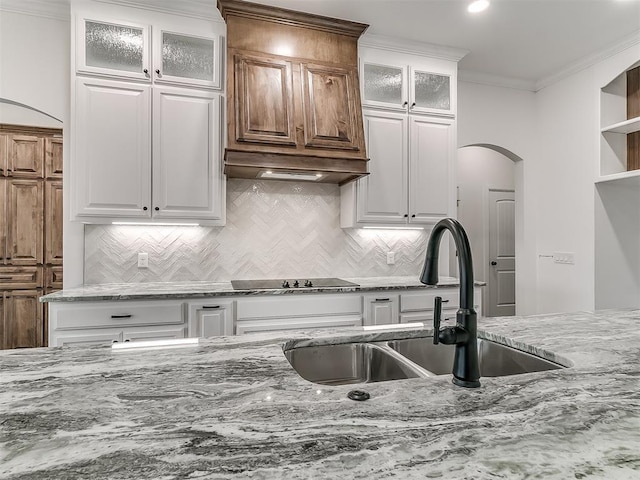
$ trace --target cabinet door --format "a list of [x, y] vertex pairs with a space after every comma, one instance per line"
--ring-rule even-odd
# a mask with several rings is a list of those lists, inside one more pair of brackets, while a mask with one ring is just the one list
[[72, 200], [76, 216], [101, 216], [146, 218], [150, 216], [151, 178], [151, 98], [149, 86], [104, 80], [84, 78], [77, 78], [76, 83], [76, 97], [74, 175], [75, 194]]
[[38, 136], [13, 134], [9, 136], [8, 155], [8, 174], [12, 176], [23, 178], [43, 178], [44, 139]]
[[190, 311], [189, 328], [189, 337], [206, 337], [228, 335], [234, 335], [233, 319], [230, 302], [222, 302], [221, 304], [214, 303], [197, 306]]
[[76, 70], [81, 73], [91, 73], [150, 81], [149, 27], [145, 25], [121, 21], [97, 20], [80, 15], [77, 19], [76, 32]]
[[370, 61], [361, 61], [360, 65], [360, 69], [362, 77], [362, 104], [368, 106], [382, 108], [387, 108], [406, 112], [408, 103], [408, 88], [407, 67], [404, 65], [396, 65], [381, 63]]
[[37, 265], [42, 263], [43, 257], [43, 180], [31, 179], [8, 179], [6, 191], [7, 197], [7, 224], [7, 261], [14, 265]]
[[50, 332], [49, 343], [49, 347], [70, 346], [108, 345], [113, 343], [122, 341], [123, 335], [121, 330], [99, 330], [89, 331], [67, 332], [57, 333], [53, 331]]
[[176, 326], [177, 327], [151, 327], [132, 329], [125, 329], [123, 333], [123, 342], [130, 342], [150, 340], [161, 340], [185, 338], [185, 328]]
[[219, 94], [212, 92], [166, 87], [154, 87], [153, 153], [153, 216], [159, 218], [191, 218], [221, 221], [224, 217], [224, 185], [221, 164], [220, 125], [221, 107]]
[[45, 177], [52, 179], [61, 179], [63, 170], [63, 139], [58, 137], [54, 137], [50, 138], [45, 138]]
[[358, 92], [357, 73], [355, 69], [351, 70], [332, 66], [312, 64], [301, 64], [301, 70], [304, 100], [303, 106], [305, 147], [345, 150], [357, 152], [363, 150], [363, 141], [360, 137], [361, 113], [358, 107]]
[[2, 341], [0, 347], [4, 349], [34, 347], [39, 347], [43, 345], [43, 319], [42, 314], [43, 308], [38, 299], [42, 294], [42, 290], [12, 290], [4, 293], [2, 297], [2, 305], [0, 309], [2, 313], [2, 321], [0, 325], [0, 337]]
[[370, 175], [358, 180], [357, 187], [357, 221], [365, 223], [395, 223], [402, 224], [406, 223], [407, 206], [408, 126], [407, 115], [371, 110], [364, 110], [364, 128], [367, 145], [367, 151], [370, 158], [369, 165]]
[[409, 205], [409, 223], [428, 224], [433, 223], [449, 215], [450, 197], [455, 189], [452, 178], [453, 160], [455, 152], [455, 135], [454, 124], [452, 120], [442, 119], [412, 115], [410, 119]]
[[384, 291], [380, 293], [382, 294], [373, 296], [369, 295], [364, 297], [364, 310], [363, 325], [379, 325], [394, 324], [398, 323], [398, 295], [384, 295]]
[[237, 53], [234, 57], [235, 81], [235, 117], [236, 141], [258, 143], [270, 145], [296, 145], [294, 124], [292, 66], [290, 61], [273, 57], [259, 57]]
[[153, 78], [156, 83], [173, 83], [215, 88], [221, 88], [221, 37], [211, 32], [196, 32], [190, 29], [189, 34], [174, 31], [174, 29], [154, 25], [153, 33], [154, 57], [154, 65]]
[[47, 181], [45, 185], [45, 197], [44, 202], [45, 206], [44, 225], [45, 234], [44, 243], [44, 263], [48, 265], [62, 265], [63, 253], [63, 240], [62, 236], [63, 224], [63, 186], [62, 181]]
[[431, 113], [447, 115], [453, 115], [455, 111], [454, 99], [456, 95], [454, 91], [455, 87], [452, 75], [444, 73], [435, 73], [426, 69], [416, 68], [411, 68], [411, 73], [410, 77], [411, 81], [410, 89], [411, 95], [409, 109], [410, 113]]

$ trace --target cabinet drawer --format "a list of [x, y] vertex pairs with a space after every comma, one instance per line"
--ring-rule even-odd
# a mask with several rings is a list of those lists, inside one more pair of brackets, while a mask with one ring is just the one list
[[103, 327], [174, 324], [184, 323], [183, 304], [179, 302], [160, 302], [146, 303], [121, 301], [123, 302], [94, 302], [78, 305], [58, 306], [54, 302], [52, 312], [55, 316], [55, 329], [74, 329]]
[[429, 310], [433, 310], [434, 306], [434, 299], [438, 296], [442, 297], [443, 303], [443, 309], [459, 308], [459, 290], [457, 289], [432, 289], [426, 292], [413, 292], [400, 295], [400, 313]]
[[265, 332], [291, 330], [305, 330], [319, 328], [356, 327], [362, 325], [362, 319], [360, 315], [318, 317], [309, 318], [279, 319], [242, 321], [236, 323], [236, 335]]
[[27, 289], [38, 288], [42, 286], [42, 269], [39, 267], [12, 267], [4, 266], [0, 268], [0, 289]]
[[362, 315], [362, 301], [360, 295], [321, 295], [307, 294], [298, 296], [285, 298], [278, 296], [267, 298], [256, 298], [237, 300], [237, 319], [298, 317], [307, 316], [346, 315], [344, 314]]

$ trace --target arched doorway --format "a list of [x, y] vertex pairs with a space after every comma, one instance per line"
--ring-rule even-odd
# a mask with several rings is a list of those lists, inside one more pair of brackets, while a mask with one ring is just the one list
[[487, 282], [483, 292], [483, 316], [508, 316], [516, 314], [516, 214], [516, 192], [518, 181], [516, 161], [522, 160], [511, 152], [496, 146], [483, 144], [463, 147], [458, 150], [457, 163], [457, 217], [464, 226], [468, 234], [473, 254], [475, 280]]

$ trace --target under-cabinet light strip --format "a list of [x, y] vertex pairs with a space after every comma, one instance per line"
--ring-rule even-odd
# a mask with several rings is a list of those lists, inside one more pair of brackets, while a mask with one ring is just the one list
[[361, 228], [366, 229], [374, 229], [379, 230], [377, 229], [386, 230], [424, 230], [424, 227], [413, 227], [393, 226], [364, 226]]
[[199, 226], [199, 223], [163, 223], [155, 222], [151, 223], [139, 222], [112, 222], [112, 225], [124, 225], [147, 226]]
[[413, 323], [395, 324], [380, 325], [362, 326], [363, 330], [368, 331], [378, 330], [399, 329], [422, 329], [426, 327], [426, 323], [412, 322]]

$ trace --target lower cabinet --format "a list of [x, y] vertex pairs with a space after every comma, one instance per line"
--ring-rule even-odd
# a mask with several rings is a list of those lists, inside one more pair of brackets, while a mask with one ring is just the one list
[[380, 295], [367, 295], [363, 297], [364, 308], [363, 317], [363, 325], [368, 326], [392, 324], [396, 324], [399, 320], [398, 313], [398, 295], [384, 295], [388, 292], [380, 292]]
[[282, 330], [293, 330], [336, 327], [362, 326], [362, 307], [361, 294], [305, 294], [287, 297], [277, 296], [242, 299], [237, 300], [235, 335]]
[[54, 302], [49, 304], [49, 346], [105, 344], [119, 342], [184, 338], [187, 333], [184, 302], [178, 300], [173, 301], [115, 301], [93, 302]]
[[194, 302], [189, 302], [188, 311], [188, 333], [189, 337], [205, 337], [228, 335], [234, 335], [234, 301], [226, 299], [214, 299]]
[[[434, 302], [437, 296], [442, 297], [442, 319], [455, 318], [457, 310], [459, 309], [459, 291], [458, 287], [455, 288], [438, 288], [425, 291], [412, 291], [399, 294], [399, 323], [426, 322], [433, 322]], [[474, 307], [479, 318], [481, 315], [481, 292], [480, 288], [474, 288]]]
[[43, 346], [43, 305], [38, 301], [43, 292], [40, 288], [31, 290], [20, 290], [0, 291], [0, 349], [7, 349]]

